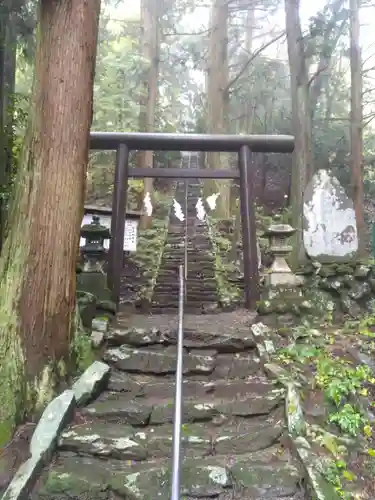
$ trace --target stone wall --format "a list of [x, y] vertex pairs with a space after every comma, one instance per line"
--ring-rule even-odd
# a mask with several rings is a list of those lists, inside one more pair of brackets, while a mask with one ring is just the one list
[[283, 320], [285, 315], [297, 317], [328, 319], [334, 322], [341, 321], [344, 317], [356, 318], [373, 312], [375, 304], [375, 265], [356, 262], [340, 264], [321, 265], [315, 262], [311, 262], [295, 273], [302, 278], [302, 284], [293, 291], [287, 290], [281, 291], [276, 299], [269, 300], [267, 290], [263, 289], [263, 298], [259, 303], [258, 310], [261, 315], [272, 315], [276, 314]]
[[305, 297], [311, 302], [311, 306], [318, 312], [324, 313], [331, 309], [334, 318], [346, 314], [350, 316], [355, 317], [366, 312], [372, 312], [375, 305], [375, 265], [358, 262], [353, 261], [345, 264], [337, 264], [335, 263], [324, 265], [312, 262], [297, 272], [304, 277], [304, 285], [302, 289]]

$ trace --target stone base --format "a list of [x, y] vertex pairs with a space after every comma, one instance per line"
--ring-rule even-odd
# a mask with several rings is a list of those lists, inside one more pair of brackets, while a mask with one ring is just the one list
[[306, 300], [301, 290], [297, 288], [279, 287], [273, 287], [265, 290], [262, 298], [258, 305], [258, 310], [259, 314], [263, 315], [275, 313], [280, 314], [292, 313], [299, 316], [302, 312], [307, 312], [310, 308], [310, 304]]

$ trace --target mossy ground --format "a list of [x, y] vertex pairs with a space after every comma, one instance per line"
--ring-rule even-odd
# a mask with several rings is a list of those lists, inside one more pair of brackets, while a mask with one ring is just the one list
[[137, 244], [137, 250], [135, 254], [130, 254], [128, 258], [133, 261], [142, 276], [141, 283], [135, 298], [136, 302], [143, 302], [141, 301], [151, 302], [153, 292], [160, 266], [164, 247], [167, 235], [170, 215], [170, 211], [172, 206], [171, 193], [156, 193], [157, 197], [155, 210], [152, 219], [152, 227], [145, 229], [139, 229]]
[[[309, 442], [313, 444], [313, 451], [325, 461], [325, 476], [334, 486], [341, 499], [350, 500], [362, 498], [374, 498], [375, 492], [372, 473], [375, 469], [375, 446], [373, 422], [368, 412], [373, 412], [373, 401], [375, 394], [375, 375], [370, 368], [360, 362], [356, 354], [373, 345], [372, 335], [362, 319], [362, 328], [352, 322], [345, 323], [338, 327], [328, 320], [310, 324], [306, 323], [291, 329], [281, 328], [275, 338], [279, 348], [271, 360], [284, 367], [295, 381], [299, 384], [303, 407], [304, 416], [307, 423], [306, 436]], [[371, 326], [375, 330], [375, 317]]]
[[[231, 278], [240, 272], [236, 264], [231, 257], [233, 256], [233, 248], [232, 250], [233, 240], [228, 233], [227, 235], [220, 233], [219, 226], [223, 221], [208, 217], [208, 224], [210, 237], [212, 245], [212, 250], [215, 261], [215, 275], [219, 299], [222, 305], [232, 305], [241, 304], [243, 297], [243, 293], [240, 286]], [[228, 221], [228, 223], [233, 224], [233, 221]]]

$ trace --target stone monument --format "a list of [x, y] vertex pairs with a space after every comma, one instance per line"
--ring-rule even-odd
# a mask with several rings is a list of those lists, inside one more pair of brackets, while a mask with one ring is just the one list
[[303, 220], [303, 240], [306, 252], [311, 259], [322, 263], [339, 262], [348, 262], [354, 258], [358, 250], [358, 240], [356, 218], [352, 200], [348, 197], [339, 181], [325, 170], [319, 170], [313, 177], [307, 186], [304, 195]]

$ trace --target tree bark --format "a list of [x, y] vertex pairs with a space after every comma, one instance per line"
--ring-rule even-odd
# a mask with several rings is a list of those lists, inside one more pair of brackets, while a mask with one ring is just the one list
[[75, 315], [75, 273], [76, 257], [82, 214], [89, 145], [89, 132], [92, 119], [93, 87], [100, 0], [39, 0], [39, 20], [32, 108], [13, 196], [13, 204], [10, 214], [10, 229], [4, 244], [0, 268], [1, 285], [0, 306], [1, 333], [0, 340], [0, 393], [2, 400], [0, 411], [0, 445], [8, 439], [14, 425], [28, 412], [40, 409], [53, 395], [58, 381], [66, 372]]
[[5, 69], [6, 51], [6, 33], [7, 17], [4, 13], [0, 12], [0, 187], [1, 191], [0, 202], [0, 251], [2, 246], [5, 217], [5, 211], [4, 192], [7, 186], [6, 163], [7, 152], [6, 141], [5, 103], [6, 85], [5, 75], [6, 67]]
[[9, 196], [12, 180], [14, 174], [13, 149], [13, 144], [14, 134], [13, 130], [14, 120], [14, 105], [15, 87], [16, 65], [17, 36], [16, 29], [16, 14], [10, 13], [8, 17], [8, 22], [5, 29], [4, 52], [2, 57], [0, 54], [0, 65], [3, 69], [3, 74], [0, 78], [0, 85], [2, 88], [0, 95], [1, 109], [3, 110], [0, 128], [2, 135], [0, 149], [1, 147], [0, 160], [2, 174], [1, 187], [3, 195], [1, 199], [0, 222], [0, 251], [5, 235]]
[[285, 9], [288, 55], [290, 70], [292, 110], [292, 125], [295, 138], [295, 147], [292, 160], [291, 198], [293, 226], [297, 229], [290, 263], [295, 266], [304, 261], [306, 257], [303, 241], [303, 192], [314, 171], [312, 153], [312, 144], [311, 115], [309, 107], [309, 82], [305, 54], [304, 41], [301, 28], [299, 12], [299, 0], [285, 0]]
[[[140, 110], [139, 119], [141, 131], [149, 132], [153, 132], [155, 127], [155, 118], [158, 95], [158, 86], [160, 49], [159, 0], [142, 0], [141, 5], [141, 34], [142, 52], [148, 65], [143, 82], [143, 93], [140, 99]], [[138, 152], [138, 166], [142, 168], [153, 168], [153, 151]], [[144, 194], [153, 192], [153, 178], [144, 178]], [[151, 222], [151, 218], [145, 214], [141, 217], [140, 226], [143, 228], [148, 228]]]
[[[209, 55], [207, 77], [207, 112], [208, 132], [214, 134], [223, 134], [227, 132], [228, 124], [229, 93], [228, 90], [229, 72], [228, 67], [228, 27], [229, 9], [227, 0], [213, 0], [211, 12], [211, 20], [209, 46]], [[220, 187], [214, 182], [205, 184], [208, 188], [205, 194], [210, 194], [214, 191], [220, 191], [217, 208], [221, 216], [225, 218], [230, 217], [230, 197], [231, 185], [230, 181], [220, 181]], [[229, 154], [212, 152], [207, 154], [207, 159], [208, 167], [212, 169], [228, 168], [229, 160]]]
[[351, 179], [353, 200], [356, 216], [357, 227], [359, 243], [359, 256], [363, 258], [366, 254], [366, 231], [363, 207], [364, 203], [363, 180], [363, 159], [362, 106], [362, 68], [360, 44], [360, 23], [359, 16], [360, 0], [350, 0], [350, 57], [351, 79], [351, 109], [350, 126], [351, 148]]

